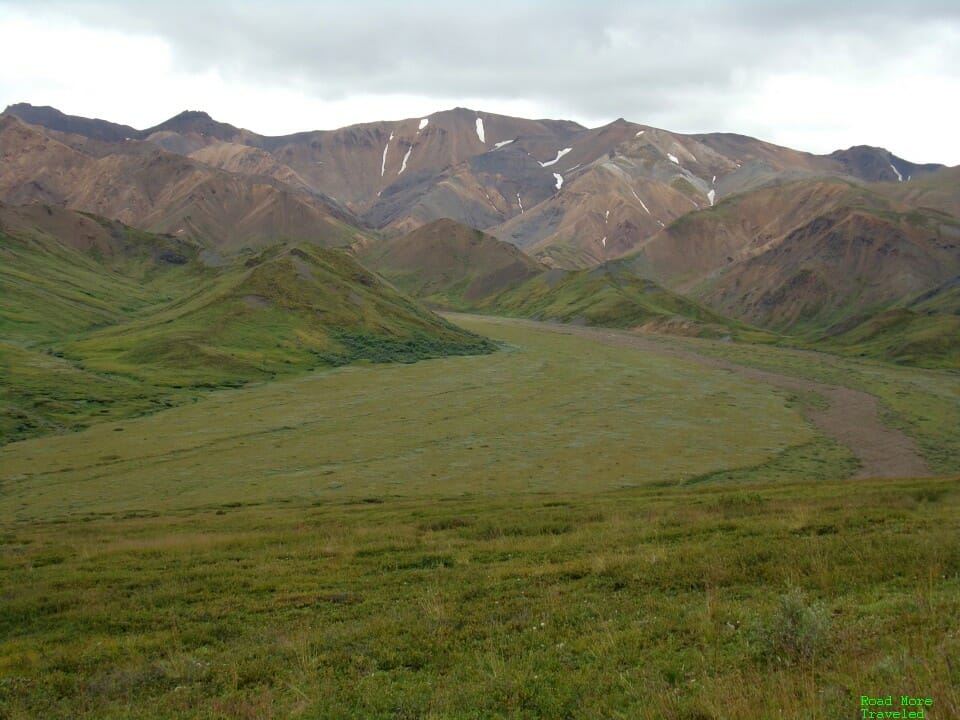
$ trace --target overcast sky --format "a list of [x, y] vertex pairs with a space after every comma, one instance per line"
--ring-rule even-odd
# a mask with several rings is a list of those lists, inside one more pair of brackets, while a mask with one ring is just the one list
[[145, 128], [186, 109], [206, 110], [216, 119], [266, 134], [333, 128], [359, 122], [419, 116], [456, 106], [527, 117], [571, 119], [592, 127], [620, 118], [682, 132], [732, 131], [813, 152], [826, 152], [856, 144], [880, 145], [911, 161], [960, 164], [960, 0], [845, 1], [673, 0], [484, 1], [304, 0], [119, 2], [115, 0], [0, 0], [4, 61], [0, 65], [0, 105], [25, 102]]

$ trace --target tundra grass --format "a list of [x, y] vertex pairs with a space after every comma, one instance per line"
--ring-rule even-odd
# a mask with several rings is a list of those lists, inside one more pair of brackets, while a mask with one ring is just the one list
[[753, 484], [746, 490], [716, 485], [687, 488], [635, 488], [604, 493], [525, 493], [489, 496], [294, 500], [241, 506], [228, 500], [180, 511], [107, 512], [59, 522], [3, 523], [0, 539], [0, 715], [7, 718], [598, 718], [860, 718], [860, 695], [931, 697], [930, 718], [960, 717], [960, 482], [954, 480]]
[[960, 372], [946, 369], [940, 370], [902, 367], [867, 359], [846, 358], [825, 353], [729, 343], [704, 342], [695, 339], [678, 338], [670, 340], [703, 354], [718, 357], [749, 366], [857, 389], [873, 394], [881, 400], [885, 422], [904, 431], [917, 441], [930, 467], [938, 473], [960, 473]]
[[0, 443], [13, 442], [35, 436], [82, 429], [92, 424], [154, 412], [188, 400], [192, 396], [180, 391], [155, 387], [114, 376], [97, 375], [80, 368], [50, 350], [42, 351], [0, 341]]
[[494, 495], [504, 492], [603, 491], [650, 482], [672, 483], [715, 472], [764, 464], [788, 449], [809, 444], [815, 435], [788, 394], [726, 372], [656, 355], [633, 352], [551, 332], [475, 322], [470, 326], [509, 344], [511, 348], [493, 355], [447, 358], [408, 365], [370, 365], [317, 372], [256, 387], [211, 394], [207, 399], [137, 420], [99, 424], [82, 433], [27, 441], [0, 448], [0, 509], [24, 519], [133, 508], [154, 509], [162, 496], [166, 508], [179, 508], [217, 502], [226, 496], [237, 502], [262, 502], [279, 497], [325, 498], [462, 493]]
[[[352, 366], [216, 394], [150, 417], [101, 424], [77, 434], [19, 442], [0, 449], [0, 718], [346, 718], [823, 718], [859, 717], [859, 697], [909, 694], [932, 698], [931, 718], [960, 716], [960, 479], [848, 481], [846, 457], [808, 428], [799, 410], [819, 398], [783, 393], [725, 371], [534, 329], [470, 320], [468, 326], [510, 344], [500, 353], [399, 365]], [[688, 483], [724, 471], [732, 478]]]

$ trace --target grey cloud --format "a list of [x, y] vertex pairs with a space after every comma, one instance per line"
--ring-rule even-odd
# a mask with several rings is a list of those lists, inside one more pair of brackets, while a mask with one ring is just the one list
[[[618, 116], [680, 129], [713, 129], [726, 126], [725, 114], [765, 73], [785, 72], [837, 61], [837, 72], [876, 72], [917, 52], [932, 27], [960, 27], [960, 4], [952, 1], [912, 2], [743, 1], [722, 3], [687, 0], [668, 2], [629, 2], [609, 0], [464, 3], [361, 0], [354, 2], [196, 2], [132, 3], [115, 0], [32, 0], [28, 3], [0, 1], [0, 5], [59, 13], [102, 26], [164, 37], [173, 49], [178, 66], [199, 71], [214, 68], [230, 81], [267, 85], [295, 83], [321, 99], [336, 100], [355, 94], [401, 93], [450, 98], [525, 99], [550, 110], [551, 115], [608, 120]], [[957, 58], [957, 50], [940, 48], [945, 69]]]

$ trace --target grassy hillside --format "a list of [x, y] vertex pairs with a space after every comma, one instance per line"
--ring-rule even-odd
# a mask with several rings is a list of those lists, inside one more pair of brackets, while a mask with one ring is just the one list
[[196, 244], [137, 231], [115, 222], [53, 207], [0, 208], [0, 280], [5, 291], [0, 295], [0, 443], [152, 410], [195, 397], [201, 388], [237, 385], [318, 367], [329, 367], [359, 360], [408, 362], [436, 356], [492, 351], [493, 344], [446, 322], [384, 284], [344, 252], [313, 247], [277, 247], [231, 261], [211, 255]]
[[119, 223], [61, 209], [41, 206], [23, 207], [0, 206], [0, 281], [6, 291], [0, 301], [0, 335], [6, 341], [33, 344], [63, 339], [95, 327], [118, 323], [171, 299], [173, 293], [192, 283], [199, 283], [210, 272], [196, 261], [201, 249], [195, 244], [139, 231]]
[[922, 367], [960, 369], [960, 278], [954, 278], [900, 306], [863, 319], [855, 318], [829, 330], [819, 345], [843, 353], [864, 355]]
[[901, 366], [868, 357], [843, 357], [836, 354], [739, 343], [707, 343], [693, 339], [673, 338], [673, 342], [695, 345], [698, 352], [760, 369], [781, 372], [819, 382], [854, 388], [874, 395], [879, 399], [884, 422], [907, 433], [919, 444], [930, 467], [938, 473], [960, 473], [960, 434], [956, 430], [960, 425], [960, 379], [955, 371]]
[[98, 332], [66, 346], [65, 351], [99, 370], [138, 378], [162, 385], [212, 385], [258, 380], [319, 365], [337, 365], [361, 359], [377, 361], [410, 361], [443, 355], [490, 351], [493, 345], [446, 322], [390, 288], [344, 252], [313, 247], [278, 246], [241, 261], [192, 294], [176, 300], [150, 316]]
[[513, 316], [622, 328], [643, 328], [648, 330], [709, 337], [729, 336], [760, 341], [769, 340], [772, 336], [726, 318], [690, 300], [664, 289], [652, 281], [639, 277], [618, 263], [608, 263], [589, 270], [569, 271], [555, 269], [529, 280], [523, 284], [479, 303], [478, 307], [484, 311]]
[[118, 223], [57, 208], [38, 206], [0, 207], [0, 327], [0, 444], [40, 434], [81, 429], [89, 424], [154, 411], [186, 400], [187, 394], [91, 370], [80, 361], [72, 361], [64, 356], [64, 345], [96, 329], [115, 325], [155, 311], [187, 286], [202, 283], [215, 271], [198, 262], [199, 247], [175, 239], [143, 233]]
[[274, 501], [250, 507], [229, 502], [177, 513], [160, 508], [63, 522], [3, 525], [0, 642], [2, 649], [0, 709], [9, 718], [176, 718], [300, 716], [318, 718], [474, 717], [585, 718], [650, 715], [666, 719], [856, 718], [860, 694], [912, 693], [932, 698], [939, 718], [960, 714], [957, 631], [960, 561], [954, 549], [960, 488], [955, 480], [907, 480], [881, 483], [815, 483], [684, 489], [634, 489], [596, 496], [552, 494], [497, 497], [367, 498], [367, 502]]
[[[690, 362], [618, 349], [545, 331], [466, 319], [470, 327], [508, 342], [509, 352], [385, 367], [357, 365], [211, 394], [207, 400], [143, 419], [99, 426], [82, 433], [15, 444], [0, 450], [4, 478], [27, 474], [35, 479], [26, 485], [10, 486], [1, 500], [29, 515], [51, 511], [74, 513], [139, 508], [145, 493], [159, 492], [173, 508], [212, 503], [227, 495], [236, 501], [257, 502], [279, 495], [336, 498], [438, 492], [446, 494], [545, 491], [602, 491], [642, 482], [680, 482], [715, 471], [756, 466], [790, 448], [807, 446], [818, 438], [786, 393]], [[137, 468], [144, 480], [134, 487], [121, 481]], [[834, 471], [844, 476], [851, 471], [842, 462]], [[175, 493], [167, 482], [179, 476]], [[56, 485], [64, 492], [47, 494]]]
[[484, 298], [497, 293], [545, 271], [544, 267], [514, 246], [467, 226], [448, 219], [440, 219], [427, 224], [404, 236], [371, 245], [361, 256], [362, 261], [404, 291], [433, 306], [455, 310], [466, 310]]

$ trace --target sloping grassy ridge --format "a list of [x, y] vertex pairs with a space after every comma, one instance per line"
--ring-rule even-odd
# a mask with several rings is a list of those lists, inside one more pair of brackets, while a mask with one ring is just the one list
[[294, 247], [278, 246], [249, 257], [221, 275], [213, 283], [141, 320], [104, 330], [68, 346], [67, 350], [98, 369], [141, 378], [164, 385], [215, 384], [263, 379], [320, 364], [337, 365], [357, 360], [401, 361], [493, 350], [492, 344], [441, 319], [381, 282], [344, 252], [310, 246]]
[[705, 337], [733, 337], [757, 340], [770, 339], [768, 335], [716, 313], [682, 296], [664, 289], [653, 281], [639, 277], [618, 263], [608, 263], [589, 270], [569, 271], [553, 270], [479, 303], [478, 309], [495, 314], [621, 328], [645, 327], [651, 329]]
[[[0, 278], [3, 288], [0, 299], [0, 444], [40, 434], [81, 428], [93, 422], [126, 417], [195, 398], [199, 389], [233, 386], [315, 368], [342, 365], [353, 361], [410, 362], [425, 358], [489, 352], [496, 347], [491, 342], [451, 324], [382, 282], [345, 252], [309, 246], [278, 246], [229, 261], [219, 257], [215, 268], [203, 262], [203, 248], [174, 238], [140, 232], [114, 222], [63, 211], [52, 212], [51, 228], [32, 227], [0, 232]], [[65, 237], [64, 227], [82, 226], [80, 236]]]

